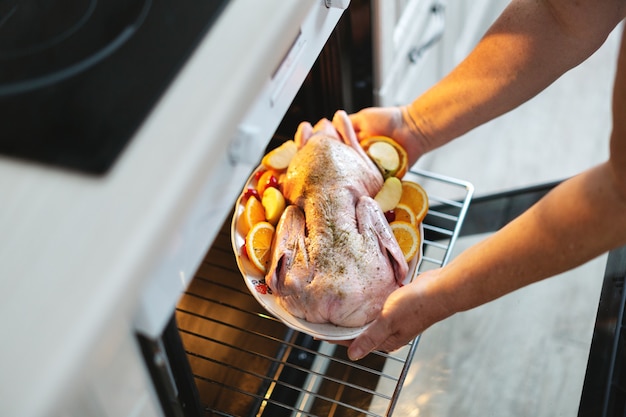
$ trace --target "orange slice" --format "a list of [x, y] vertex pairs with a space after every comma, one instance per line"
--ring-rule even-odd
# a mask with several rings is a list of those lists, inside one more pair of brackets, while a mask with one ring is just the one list
[[395, 216], [395, 221], [404, 221], [412, 224], [417, 227], [417, 224], [415, 214], [409, 206], [405, 204], [400, 203], [393, 209]]
[[241, 220], [242, 234], [245, 235], [250, 231], [253, 226], [258, 223], [266, 220], [265, 215], [265, 210], [261, 202], [257, 198], [253, 197], [249, 197], [245, 204], [244, 209], [241, 216]]
[[246, 236], [246, 251], [249, 259], [258, 270], [264, 274], [266, 273], [271, 257], [271, 247], [275, 228], [268, 222], [263, 221], [254, 225]]
[[277, 171], [270, 169], [264, 171], [258, 179], [256, 187], [259, 196], [262, 196], [265, 191], [271, 184], [271, 178], [274, 177], [273, 181], [277, 181], [280, 175]]
[[399, 161], [399, 166], [393, 175], [398, 178], [402, 178], [406, 173], [408, 169], [408, 155], [405, 149], [398, 143], [394, 139], [384, 136], [372, 136], [374, 137], [367, 138], [360, 142], [363, 149], [367, 152], [367, 151], [371, 145], [377, 142], [384, 142], [389, 144], [393, 146], [398, 153]]
[[409, 181], [402, 181], [402, 195], [399, 204], [404, 204], [408, 206], [413, 210], [415, 217], [416, 225], [420, 223], [425, 217], [428, 211], [429, 205], [428, 197], [426, 191], [417, 183]]
[[406, 261], [409, 262], [417, 255], [420, 243], [420, 235], [418, 229], [411, 223], [403, 221], [394, 221], [390, 223], [391, 229], [404, 255]]

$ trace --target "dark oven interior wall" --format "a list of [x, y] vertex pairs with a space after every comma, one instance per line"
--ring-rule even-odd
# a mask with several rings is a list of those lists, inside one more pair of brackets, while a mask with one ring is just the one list
[[335, 111], [342, 109], [350, 113], [372, 105], [373, 101], [372, 79], [373, 75], [371, 21], [371, 8], [369, 0], [352, 0], [350, 6], [343, 15], [289, 108], [268, 146], [268, 150], [293, 137], [298, 125], [302, 121], [316, 122], [322, 118], [332, 118]]

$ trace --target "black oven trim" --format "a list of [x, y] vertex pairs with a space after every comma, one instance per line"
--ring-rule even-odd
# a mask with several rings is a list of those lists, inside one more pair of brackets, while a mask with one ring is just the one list
[[204, 415], [195, 382], [192, 376], [192, 372], [177, 326], [175, 315], [172, 315], [161, 336], [157, 341], [137, 333], [137, 337], [144, 359], [152, 380], [164, 414], [168, 417], [200, 417]]
[[580, 405], [578, 417], [620, 417], [626, 415], [626, 323], [624, 315], [626, 303], [626, 294], [624, 287], [626, 276], [626, 246], [610, 251], [608, 257], [592, 341]]

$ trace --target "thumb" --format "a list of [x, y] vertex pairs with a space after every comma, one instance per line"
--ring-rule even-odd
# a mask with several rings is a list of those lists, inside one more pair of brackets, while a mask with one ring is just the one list
[[352, 126], [356, 133], [359, 133], [362, 129], [363, 128], [362, 123], [362, 114], [359, 112], [356, 113], [350, 114], [349, 113], [348, 118], [349, 120], [352, 125]]
[[353, 362], [361, 359], [377, 348], [385, 338], [384, 334], [377, 330], [376, 321], [374, 321], [362, 334], [352, 341], [347, 350], [348, 356]]

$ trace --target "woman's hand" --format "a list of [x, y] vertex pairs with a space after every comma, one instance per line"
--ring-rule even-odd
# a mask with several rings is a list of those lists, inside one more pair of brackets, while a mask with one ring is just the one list
[[450, 316], [452, 312], [444, 301], [432, 291], [437, 278], [438, 270], [423, 272], [413, 282], [394, 291], [387, 299], [380, 314], [365, 331], [350, 343], [348, 349], [348, 354], [351, 360], [361, 359], [373, 350], [378, 350], [389, 352], [396, 350], [405, 345], [433, 324]]

